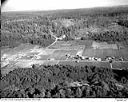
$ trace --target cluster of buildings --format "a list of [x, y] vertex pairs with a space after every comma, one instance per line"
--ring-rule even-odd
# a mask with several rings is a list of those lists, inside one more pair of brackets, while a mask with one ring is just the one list
[[68, 58], [71, 58], [78, 61], [81, 60], [96, 61], [102, 61], [101, 58], [93, 57], [84, 56], [77, 54], [74, 56], [75, 55], [66, 54], [67, 59]]
[[117, 59], [117, 58], [111, 56], [107, 56], [105, 59], [105, 60], [110, 62], [111, 63], [114, 61], [123, 61], [125, 60], [121, 57]]
[[[99, 62], [104, 60], [100, 59], [102, 58], [92, 57], [84, 56], [77, 54], [74, 56], [75, 55], [66, 54], [65, 56], [68, 58], [74, 59], [77, 63], [78, 62], [81, 60], [94, 61], [99, 61]], [[109, 61], [107, 62], [111, 63], [114, 61], [118, 61], [116, 60], [120, 61], [124, 61], [125, 60], [121, 57], [118, 59], [114, 58], [116, 57], [110, 56], [106, 56], [106, 57], [104, 61]]]

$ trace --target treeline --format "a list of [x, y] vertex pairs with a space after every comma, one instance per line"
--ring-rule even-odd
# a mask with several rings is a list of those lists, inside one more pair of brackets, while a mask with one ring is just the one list
[[30, 34], [26, 35], [15, 33], [11, 34], [13, 33], [2, 33], [1, 36], [1, 48], [3, 46], [7, 46], [11, 48], [17, 47], [19, 45], [23, 43], [29, 43], [35, 45], [39, 45], [43, 47], [47, 47], [49, 45], [54, 42], [55, 39], [52, 38], [50, 34], [44, 34], [46, 33], [42, 34]]
[[[52, 43], [53, 41], [52, 37], [50, 35], [50, 31], [59, 37], [62, 35], [66, 35], [65, 41], [69, 40], [73, 40], [79, 36], [82, 40], [86, 39], [91, 39], [101, 41], [108, 41], [110, 40], [114, 42], [117, 41], [122, 41], [127, 42], [127, 35], [128, 31], [123, 28], [127, 29], [127, 20], [128, 12], [124, 9], [121, 13], [120, 9], [119, 11], [113, 10], [112, 12], [108, 12], [108, 10], [103, 11], [99, 9], [99, 12], [98, 10], [89, 11], [91, 13], [86, 13], [87, 11], [81, 10], [61, 12], [57, 12], [43, 16], [42, 16], [37, 13], [39, 15], [33, 14], [32, 16], [28, 14], [24, 15], [20, 14], [15, 16], [11, 16], [5, 17], [8, 15], [2, 15], [1, 22], [1, 29], [2, 33], [1, 42], [1, 46], [7, 45], [8, 46], [15, 46], [15, 42], [21, 43], [25, 43], [28, 42], [33, 44], [37, 44], [43, 46], [43, 47], [48, 45]], [[113, 23], [116, 23], [117, 25], [123, 27], [120, 29], [116, 29], [112, 31], [110, 29]], [[98, 29], [96, 28], [101, 29], [95, 34], [96, 33], [91, 30], [94, 29]], [[67, 22], [71, 22], [72, 24], [68, 26], [64, 26], [69, 23]], [[109, 31], [107, 31], [103, 29], [107, 29]], [[18, 39], [16, 40], [11, 40], [12, 39]], [[8, 39], [9, 37], [10, 39], [9, 41]], [[89, 33], [89, 34], [86, 33], [90, 32]]]
[[[54, 42], [55, 39], [49, 34], [49, 20], [45, 19], [46, 18], [40, 19], [40, 15], [39, 17], [28, 19], [29, 18], [23, 18], [17, 19], [16, 17], [16, 21], [13, 17], [13, 20], [9, 20], [9, 17], [7, 21], [2, 22], [1, 27], [2, 32], [1, 33], [1, 46], [4, 46], [15, 47], [20, 44], [23, 43], [30, 43], [34, 45], [42, 45], [40, 46], [45, 47], [49, 45]], [[20, 21], [17, 21], [18, 20]]]
[[[16, 69], [11, 72], [5, 76], [1, 77], [1, 97], [7, 98], [8, 97], [19, 98], [17, 97], [24, 98], [37, 98], [35, 97], [50, 98], [76, 98], [97, 97], [124, 97], [124, 98], [128, 96], [128, 70], [125, 70], [121, 77], [119, 75], [117, 72], [113, 72], [111, 69], [105, 68], [99, 68], [92, 66], [83, 66], [85, 67], [76, 66], [74, 67], [69, 65], [63, 66], [64, 65], [59, 65], [49, 66], [51, 65], [45, 66], [39, 66], [33, 65], [33, 68], [29, 68], [21, 69], [23, 68]], [[74, 82], [78, 83], [79, 81], [82, 85], [73, 85]], [[118, 76], [119, 77], [121, 78], [119, 80]]]
[[128, 28], [128, 20], [119, 20], [117, 23], [120, 25]]
[[88, 34], [88, 38], [96, 41], [107, 42], [115, 43], [116, 42], [125, 42], [123, 43], [128, 44], [128, 30], [124, 30], [120, 31], [116, 32], [118, 31], [109, 31], [98, 33], [90, 33]]
[[19, 17], [19, 19], [12, 18], [14, 19], [12, 20], [9, 19], [3, 22], [1, 28], [3, 30], [8, 31], [12, 33], [28, 34], [31, 33], [48, 33], [49, 28], [50, 24], [50, 21], [45, 17], [40, 18], [40, 16], [37, 16], [37, 18], [29, 19], [29, 17], [25, 19]]

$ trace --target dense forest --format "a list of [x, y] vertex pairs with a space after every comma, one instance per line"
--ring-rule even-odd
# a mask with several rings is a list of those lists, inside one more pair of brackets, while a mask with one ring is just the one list
[[73, 40], [78, 38], [82, 40], [89, 39], [99, 41], [105, 41], [114, 43], [115, 42], [122, 42], [126, 44], [128, 44], [128, 8], [126, 7], [118, 8], [104, 8], [84, 10], [85, 9], [72, 10], [52, 11], [48, 13], [44, 12], [44, 16], [42, 12], [36, 12], [25, 14], [16, 13], [9, 14], [3, 13], [1, 17], [1, 46], [5, 46], [14, 47], [21, 43], [26, 43], [37, 44], [42, 46], [45, 47], [51, 44], [54, 40], [50, 33], [51, 32], [55, 35], [59, 37], [62, 35], [66, 35], [65, 41], [69, 40]]
[[76, 98], [97, 97], [124, 97], [124, 98], [128, 96], [128, 70], [121, 70], [123, 71], [109, 69], [107, 68], [100, 68], [92, 66], [83, 66], [85, 67], [76, 66], [74, 67], [69, 65], [63, 66], [64, 65], [59, 65], [49, 66], [51, 65], [46, 66], [40, 65], [42, 66], [33, 65], [33, 68], [29, 68], [21, 69], [23, 68], [13, 70], [6, 75], [1, 77], [1, 97], [22, 98], [34, 98], [38, 97], [51, 98]]
[[[51, 35], [50, 35], [47, 27], [48, 27], [47, 23], [49, 22], [47, 20], [45, 23], [44, 19], [40, 22], [38, 19], [38, 22], [36, 22], [36, 19], [33, 21], [32, 22], [30, 18], [29, 21], [25, 21], [20, 19], [18, 19], [22, 21], [18, 22], [20, 21], [15, 21], [15, 19], [13, 19], [11, 23], [7, 20], [6, 24], [5, 21], [1, 21], [4, 22], [1, 28], [2, 32], [1, 33], [1, 46], [6, 46], [13, 47], [17, 46], [22, 43], [30, 43], [36, 45], [40, 45], [44, 47], [48, 46], [50, 44], [53, 42], [54, 42], [55, 38], [51, 37]], [[37, 26], [36, 23], [41, 23], [38, 25], [41, 25], [41, 27]], [[45, 24], [46, 22], [46, 26], [42, 24]]]

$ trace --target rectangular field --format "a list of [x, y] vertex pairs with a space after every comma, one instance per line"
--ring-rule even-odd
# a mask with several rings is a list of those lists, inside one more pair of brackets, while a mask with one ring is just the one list
[[83, 56], [94, 57], [98, 57], [103, 58], [104, 57], [103, 52], [104, 51], [100, 49], [96, 49], [90, 48], [89, 49], [85, 49], [83, 53]]
[[38, 60], [46, 60], [51, 56], [49, 55], [43, 55], [39, 56], [42, 57]]
[[118, 49], [117, 50], [115, 49], [105, 49], [103, 50], [103, 54], [104, 58], [106, 56], [111, 56], [117, 58], [117, 59], [121, 57], [120, 53]]
[[121, 57], [122, 55], [122, 58], [126, 61], [128, 61], [128, 48], [124, 48], [126, 49], [120, 49], [119, 51]]
[[58, 41], [53, 45], [49, 48], [52, 49], [78, 49], [84, 46], [86, 48], [90, 48], [92, 44], [92, 41], [91, 40], [87, 40], [79, 41], [81, 40], [77, 40], [75, 41]]
[[47, 58], [54, 58], [56, 60], [66, 60], [66, 54], [75, 55], [77, 52], [77, 50], [57, 50], [52, 53], [54, 54], [52, 54]]

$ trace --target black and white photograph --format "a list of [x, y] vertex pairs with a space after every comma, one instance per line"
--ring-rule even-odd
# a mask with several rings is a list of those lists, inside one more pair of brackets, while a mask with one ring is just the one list
[[1, 70], [0, 95], [1, 99], [17, 99], [37, 99], [35, 98], [42, 99], [74, 99], [72, 100], [81, 99], [84, 101], [84, 99], [93, 99], [96, 101], [96, 99], [104, 99], [103, 102], [107, 99], [122, 99], [126, 101], [119, 100], [123, 102], [128, 102], [128, 0], [5, 0], [1, 2], [1, 35], [0, 40], [1, 48]]

